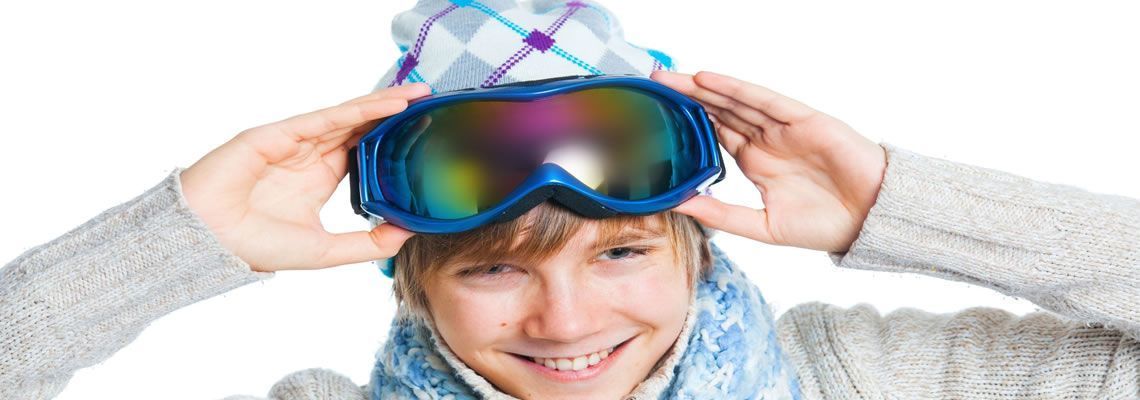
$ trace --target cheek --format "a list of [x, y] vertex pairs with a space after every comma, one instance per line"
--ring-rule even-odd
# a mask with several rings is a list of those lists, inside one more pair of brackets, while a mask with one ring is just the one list
[[456, 287], [428, 288], [427, 294], [434, 321], [440, 334], [454, 352], [466, 361], [471, 359], [470, 355], [488, 348], [503, 338], [509, 337], [517, 326], [515, 309], [506, 305], [517, 304], [508, 293], [497, 293], [475, 292]]
[[656, 329], [669, 330], [678, 330], [685, 318], [689, 303], [690, 294], [686, 280], [687, 276], [683, 268], [664, 262], [631, 279], [623, 279], [614, 286], [611, 298], [613, 306], [629, 318]]

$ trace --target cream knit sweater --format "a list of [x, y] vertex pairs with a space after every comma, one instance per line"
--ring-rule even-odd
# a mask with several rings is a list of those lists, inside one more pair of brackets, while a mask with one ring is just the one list
[[[950, 314], [934, 314], [908, 308], [883, 315], [866, 305], [845, 309], [818, 303], [798, 305], [778, 320], [781, 344], [791, 359], [807, 398], [917, 399], [922, 398], [987, 399], [1050, 399], [1061, 398], [1140, 399], [1140, 200], [1092, 193], [1070, 186], [1038, 182], [1001, 172], [920, 155], [885, 143], [889, 162], [879, 196], [851, 250], [829, 256], [840, 267], [926, 274], [985, 286], [1006, 294], [1025, 298], [1050, 311], [1019, 316], [991, 308], [973, 308]], [[225, 250], [185, 203], [176, 167], [163, 181], [133, 199], [109, 209], [54, 240], [26, 251], [0, 270], [0, 399], [48, 399], [61, 392], [75, 371], [102, 361], [132, 341], [151, 321], [182, 307], [275, 274], [251, 271], [247, 263]], [[287, 375], [269, 390], [268, 397], [279, 400], [320, 399], [367, 399], [367, 389], [334, 371], [313, 368]]]

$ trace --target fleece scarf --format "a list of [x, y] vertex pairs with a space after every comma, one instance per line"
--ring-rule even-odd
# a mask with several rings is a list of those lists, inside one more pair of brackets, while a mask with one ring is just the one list
[[[774, 322], [769, 308], [757, 288], [731, 260], [714, 244], [712, 248], [714, 263], [712, 270], [698, 283], [684, 328], [677, 342], [658, 364], [657, 369], [626, 398], [641, 399], [801, 399], [798, 383], [778, 344]], [[431, 324], [419, 319], [395, 319], [387, 343], [378, 351], [369, 386], [371, 399], [515, 399], [500, 391], [465, 365], [447, 347]]]

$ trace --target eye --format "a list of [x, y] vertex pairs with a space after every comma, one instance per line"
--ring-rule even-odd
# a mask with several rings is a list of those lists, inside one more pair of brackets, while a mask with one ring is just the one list
[[490, 265], [478, 266], [465, 269], [459, 272], [459, 276], [478, 278], [482, 277], [493, 278], [517, 271], [516, 267], [506, 264], [492, 264]]
[[495, 264], [491, 266], [484, 269], [484, 274], [491, 275], [500, 274], [512, 271], [513, 267], [503, 264]]
[[629, 258], [633, 258], [644, 255], [650, 250], [646, 248], [620, 247], [617, 247], [606, 250], [599, 255], [599, 260], [616, 260]]

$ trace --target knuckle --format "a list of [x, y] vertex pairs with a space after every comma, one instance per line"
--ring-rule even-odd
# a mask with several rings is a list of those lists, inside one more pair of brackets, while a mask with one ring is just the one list
[[[328, 132], [336, 129], [336, 123], [326, 114], [320, 116], [319, 121], [320, 129], [324, 132]], [[357, 109], [360, 107], [356, 107]]]

